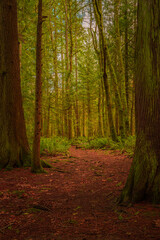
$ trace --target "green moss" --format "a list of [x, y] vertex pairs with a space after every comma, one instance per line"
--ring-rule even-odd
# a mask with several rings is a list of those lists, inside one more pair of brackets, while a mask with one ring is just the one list
[[31, 167], [31, 172], [34, 173], [39, 174], [43, 173], [47, 173], [47, 171], [46, 171], [42, 168], [36, 168], [38, 169], [32, 168]]
[[150, 141], [147, 141], [147, 140], [143, 134], [142, 133], [139, 137], [139, 138], [135, 152], [134, 160], [133, 161], [129, 176], [128, 177], [126, 185], [122, 192], [120, 199], [120, 202], [137, 202], [146, 199], [151, 199], [152, 202], [159, 201], [160, 198], [159, 193], [159, 187], [160, 177], [159, 173], [157, 176], [157, 171], [158, 163], [157, 156], [152, 146]]
[[43, 160], [41, 160], [41, 163], [42, 167], [47, 168], [52, 168], [52, 165], [47, 162]]

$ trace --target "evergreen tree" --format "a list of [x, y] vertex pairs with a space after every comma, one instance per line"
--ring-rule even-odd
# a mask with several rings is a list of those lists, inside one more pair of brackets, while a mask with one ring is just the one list
[[0, 168], [7, 167], [17, 167], [22, 166], [26, 164], [30, 155], [30, 151], [27, 138], [22, 103], [21, 89], [20, 82], [20, 68], [19, 51], [18, 40], [17, 17], [17, 5], [16, 0], [2, 0], [0, 3], [0, 100], [1, 98], [0, 105]]
[[136, 89], [135, 95], [136, 101], [136, 129], [137, 137], [134, 158], [126, 184], [121, 196], [120, 202], [137, 202], [146, 199], [156, 203], [160, 203], [160, 158], [159, 154], [160, 148], [160, 110], [159, 106], [160, 100], [160, 77], [159, 73], [160, 63], [160, 30], [159, 26], [160, 18], [160, 5], [159, 1], [149, 0], [151, 1], [139, 0], [138, 3], [138, 18], [137, 41], [137, 45], [136, 54], [137, 52], [136, 69], [137, 72], [135, 85]]

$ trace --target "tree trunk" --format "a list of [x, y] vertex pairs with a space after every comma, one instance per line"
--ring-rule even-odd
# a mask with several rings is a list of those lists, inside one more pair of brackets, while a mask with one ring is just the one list
[[101, 82], [100, 80], [99, 87], [98, 102], [98, 136], [101, 137], [103, 136], [102, 125], [102, 113], [101, 108], [102, 110], [101, 97], [101, 93], [102, 89]]
[[[63, 45], [63, 39], [61, 35], [61, 67], [62, 75], [61, 73], [62, 77], [62, 96], [61, 100], [62, 108], [61, 107], [62, 111], [62, 116], [61, 123], [62, 123], [61, 127], [62, 125], [61, 129], [62, 133], [62, 137], [66, 136], [65, 135], [66, 130], [64, 129], [66, 129], [65, 120], [65, 112], [64, 108], [63, 110], [65, 101], [64, 97], [65, 93], [64, 91], [65, 89], [64, 78], [65, 80], [64, 71], [64, 60]], [[62, 26], [61, 28], [61, 33], [62, 31]]]
[[[65, 32], [66, 50], [66, 104], [67, 112], [66, 110], [67, 122], [67, 135], [70, 140], [72, 137], [72, 106], [70, 97], [71, 91], [71, 81], [72, 63], [73, 51], [72, 32], [72, 24], [71, 13], [70, 0], [65, 0]], [[69, 31], [69, 35], [70, 39], [68, 37], [68, 33]], [[68, 15], [69, 17], [69, 22], [68, 19]], [[68, 12], [68, 8], [69, 6], [69, 10]], [[70, 40], [70, 42], [68, 41]]]
[[160, 75], [159, 71], [160, 67], [160, 30], [159, 26], [160, 20], [160, 2], [157, 0], [152, 0], [148, 1], [144, 0], [139, 0], [138, 5], [138, 19], [136, 59], [137, 59], [136, 65], [137, 73], [135, 85], [136, 113], [136, 127], [137, 137], [134, 158], [128, 179], [120, 199], [120, 202], [137, 202], [145, 199], [156, 203], [160, 203], [160, 105]]
[[[75, 28], [75, 73], [76, 87], [75, 100], [76, 104], [75, 109], [76, 125], [76, 137], [79, 137], [80, 135], [80, 130], [79, 115], [79, 109], [78, 94], [78, 63], [77, 54], [78, 50], [77, 37], [77, 17], [76, 15]], [[77, 12], [77, 0], [75, 2], [75, 9]]]
[[106, 100], [108, 113], [108, 117], [110, 129], [110, 133], [113, 140], [116, 141], [117, 141], [117, 137], [114, 124], [113, 122], [113, 118], [111, 102], [110, 92], [109, 88], [109, 84], [107, 76], [107, 72], [106, 68], [107, 62], [107, 47], [104, 34], [103, 27], [102, 7], [102, 1], [97, 2], [96, 0], [92, 0], [94, 11], [96, 21], [98, 26], [99, 31], [99, 35], [100, 53], [100, 65], [102, 69], [101, 69], [103, 73], [103, 79], [106, 96]]
[[[90, 80], [91, 79], [87, 78], [87, 109], [88, 119], [87, 124], [88, 136], [88, 140], [92, 135], [92, 118], [91, 105], [91, 101], [90, 86]], [[87, 72], [89, 72], [88, 70]]]
[[38, 14], [37, 33], [37, 37], [36, 56], [36, 87], [35, 98], [36, 96], [35, 103], [35, 125], [34, 134], [33, 149], [32, 168], [32, 172], [38, 173], [44, 171], [41, 165], [40, 156], [40, 145], [41, 125], [41, 108], [42, 88], [42, 82], [41, 78], [42, 72], [42, 51], [41, 47], [42, 37], [42, 0], [39, 0], [38, 10]]
[[[122, 0], [114, 0], [114, 4], [115, 20], [115, 28], [116, 40], [116, 44], [117, 62], [118, 62], [117, 67], [117, 81], [120, 85], [119, 93], [120, 91], [120, 93], [123, 110], [123, 117], [121, 117], [122, 113], [120, 108], [120, 123], [121, 131], [123, 131], [124, 136], [124, 138], [127, 133], [128, 135], [129, 129], [129, 124], [128, 113], [127, 104], [126, 89], [125, 76], [125, 72], [123, 60], [121, 48], [121, 42], [119, 26], [119, 9], [120, 1]], [[122, 127], [124, 123], [124, 131]], [[127, 6], [126, 7], [127, 9]], [[125, 36], [126, 38], [126, 35]], [[128, 62], [128, 59], [127, 60]]]
[[86, 130], [85, 132], [86, 124], [86, 120], [85, 107], [85, 101], [83, 97], [83, 107], [82, 105], [83, 109], [83, 113], [82, 126], [83, 137], [86, 137]]
[[[55, 131], [58, 136], [60, 135], [60, 131], [59, 112], [59, 99], [58, 82], [59, 82], [58, 75], [58, 71], [57, 54], [57, 30], [56, 13], [56, 9], [54, 6], [54, 19], [53, 17], [54, 25], [54, 29], [53, 26], [51, 17], [52, 11], [51, 12], [49, 17], [50, 31], [51, 40], [52, 44], [53, 58], [54, 76], [54, 81], [55, 99], [55, 111], [56, 127]], [[54, 30], [54, 34], [53, 36], [53, 32]]]
[[128, 57], [128, 40], [129, 42], [128, 37], [128, 0], [125, 0], [125, 80], [126, 96], [127, 106], [129, 110], [129, 79], [128, 72], [129, 68], [128, 63], [129, 58]]
[[25, 165], [29, 161], [30, 163], [30, 152], [29, 145], [27, 140], [23, 109], [22, 104], [22, 99], [20, 81], [20, 64], [19, 55], [18, 40], [17, 17], [17, 5], [16, 0], [1, 0], [0, 3], [0, 168], [9, 167], [17, 167]]

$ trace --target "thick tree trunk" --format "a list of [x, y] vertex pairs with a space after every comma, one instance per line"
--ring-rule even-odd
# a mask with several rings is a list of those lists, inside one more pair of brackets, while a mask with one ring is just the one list
[[17, 17], [17, 5], [16, 0], [1, 0], [0, 3], [0, 168], [9, 167], [17, 167], [25, 165], [29, 161], [30, 153], [29, 147], [27, 139], [26, 132], [23, 109], [22, 104], [22, 100], [20, 82], [20, 64], [19, 55], [18, 40]]
[[160, 2], [157, 0], [152, 0], [148, 1], [144, 0], [139, 0], [138, 7], [138, 19], [137, 42], [137, 65], [136, 63], [137, 75], [135, 85], [136, 89], [135, 93], [136, 103], [136, 125], [137, 137], [135, 153], [129, 176], [125, 187], [123, 190], [121, 197], [120, 202], [126, 202], [128, 201], [135, 202], [146, 199], [156, 203], [160, 203], [160, 75], [159, 71], [160, 67], [160, 29], [159, 25], [160, 21]]
[[34, 134], [33, 149], [32, 168], [32, 172], [36, 172], [36, 173], [44, 171], [41, 165], [40, 156], [40, 146], [41, 126], [41, 108], [42, 88], [42, 82], [41, 78], [42, 72], [42, 51], [41, 47], [42, 37], [42, 0], [39, 0], [38, 10], [38, 14], [37, 33], [37, 37], [36, 56], [36, 89], [35, 96], [36, 94], [35, 105], [35, 125]]

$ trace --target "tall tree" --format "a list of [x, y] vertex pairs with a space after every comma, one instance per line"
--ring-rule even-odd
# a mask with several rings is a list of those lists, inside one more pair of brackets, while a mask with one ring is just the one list
[[55, 131], [57, 132], [57, 135], [60, 135], [59, 122], [59, 103], [58, 98], [59, 100], [58, 83], [59, 82], [58, 75], [58, 71], [57, 54], [57, 23], [56, 16], [57, 12], [56, 11], [56, 7], [54, 7], [53, 21], [54, 25], [52, 24], [51, 17], [53, 11], [52, 7], [51, 9], [49, 23], [50, 21], [50, 32], [52, 45], [53, 55], [53, 62], [54, 72], [54, 76], [53, 83], [54, 81], [55, 98], [55, 111], [56, 127]]
[[159, 26], [160, 20], [160, 2], [157, 0], [152, 0], [148, 1], [144, 0], [138, 0], [138, 27], [137, 32], [136, 67], [137, 73], [135, 85], [136, 91], [135, 90], [136, 108], [136, 126], [137, 136], [135, 152], [133, 161], [128, 179], [120, 199], [121, 202], [126, 202], [128, 201], [135, 202], [146, 199], [158, 203], [160, 202], [160, 110], [159, 106], [160, 100], [160, 71], [159, 73], [160, 65], [160, 30]]
[[20, 81], [20, 65], [19, 54], [18, 39], [17, 16], [17, 4], [16, 0], [1, 0], [0, 3], [0, 100], [0, 164], [0, 168], [7, 167], [18, 167], [26, 164], [27, 158], [29, 157], [30, 153], [29, 147], [27, 139], [26, 132], [22, 102], [21, 90]]
[[43, 169], [41, 165], [40, 156], [40, 146], [41, 126], [41, 107], [42, 87], [42, 82], [41, 78], [42, 72], [42, 50], [41, 46], [42, 38], [42, 0], [39, 0], [38, 9], [38, 14], [37, 33], [37, 37], [36, 56], [36, 87], [35, 98], [36, 96], [35, 103], [35, 125], [34, 134], [33, 149], [32, 168], [32, 172], [37, 172], [35, 173], [42, 172], [43, 172]]
[[113, 117], [111, 104], [111, 100], [109, 87], [109, 83], [107, 73], [107, 68], [106, 70], [107, 64], [107, 58], [108, 54], [107, 53], [107, 47], [105, 38], [104, 33], [103, 19], [102, 12], [102, 1], [92, 0], [94, 11], [96, 22], [98, 26], [99, 32], [100, 53], [100, 60], [101, 70], [103, 75], [104, 89], [105, 87], [106, 96], [106, 100], [108, 113], [108, 117], [110, 129], [111, 136], [113, 140], [117, 140], [117, 136], [115, 128], [113, 121]]
[[[117, 81], [120, 87], [120, 92], [123, 109], [124, 114], [123, 112], [124, 118], [125, 130], [124, 134], [128, 133], [129, 127], [128, 115], [127, 106], [126, 88], [125, 75], [126, 72], [125, 72], [123, 60], [121, 48], [121, 39], [119, 25], [119, 7], [121, 0], [114, 0], [114, 7], [115, 25], [116, 44], [117, 62], [117, 70], [118, 68], [117, 75]], [[126, 8], [127, 10], [127, 6], [125, 6]], [[123, 124], [123, 123], [124, 122], [120, 123]]]

